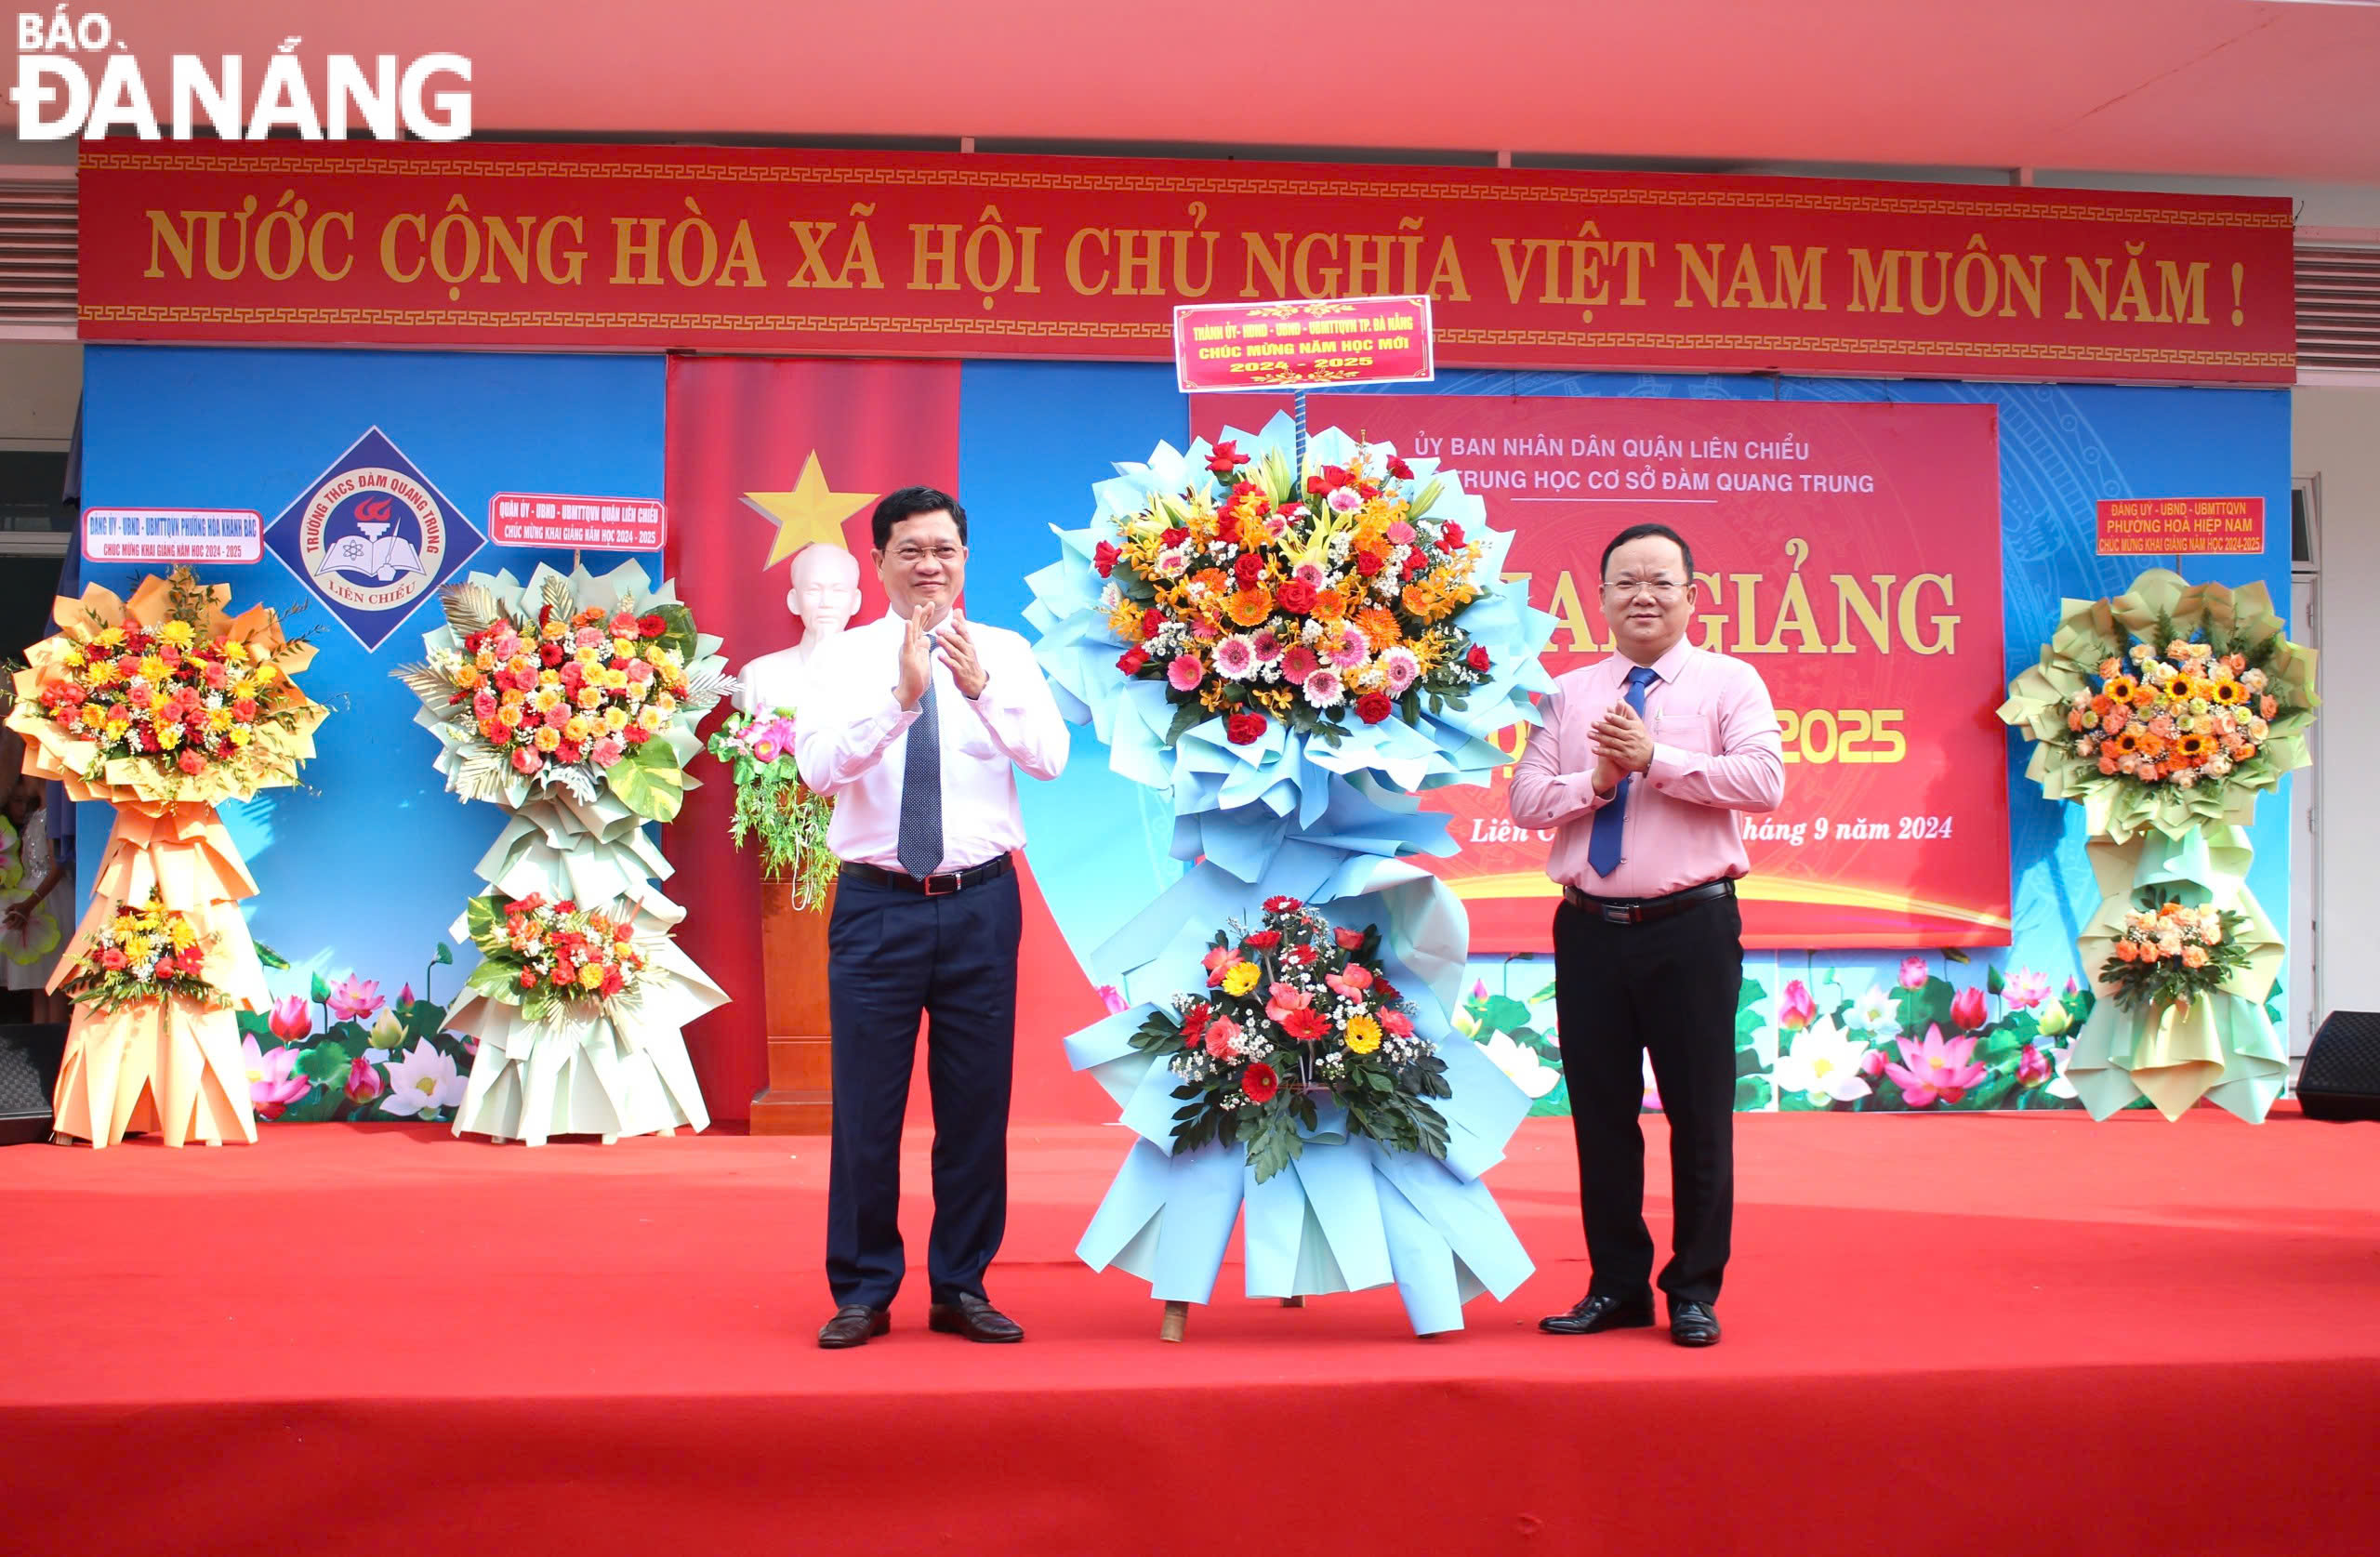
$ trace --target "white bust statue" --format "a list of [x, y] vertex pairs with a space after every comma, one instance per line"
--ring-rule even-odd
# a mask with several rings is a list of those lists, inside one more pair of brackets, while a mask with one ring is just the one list
[[802, 625], [802, 637], [797, 644], [750, 660], [743, 668], [734, 700], [736, 708], [754, 716], [800, 706], [801, 690], [820, 646], [845, 628], [861, 603], [858, 561], [849, 550], [822, 542], [803, 547], [793, 558], [787, 605], [793, 617]]

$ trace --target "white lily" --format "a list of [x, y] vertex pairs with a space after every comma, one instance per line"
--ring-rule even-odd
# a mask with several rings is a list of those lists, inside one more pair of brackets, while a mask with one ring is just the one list
[[1536, 1049], [1517, 1042], [1507, 1033], [1495, 1032], [1485, 1041], [1474, 1045], [1532, 1100], [1542, 1098], [1560, 1082], [1560, 1072], [1544, 1064]]
[[1780, 1092], [1802, 1092], [1814, 1103], [1854, 1101], [1871, 1094], [1871, 1088], [1860, 1073], [1861, 1060], [1871, 1046], [1852, 1036], [1835, 1019], [1826, 1018], [1795, 1034], [1789, 1051], [1779, 1056], [1773, 1070], [1773, 1082]]

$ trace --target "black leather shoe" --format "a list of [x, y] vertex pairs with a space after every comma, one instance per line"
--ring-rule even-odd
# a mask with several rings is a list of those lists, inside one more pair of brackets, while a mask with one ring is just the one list
[[998, 1311], [983, 1298], [962, 1292], [949, 1301], [931, 1304], [929, 1311], [929, 1328], [934, 1331], [959, 1335], [972, 1341], [986, 1343], [1013, 1343], [1024, 1339], [1024, 1329]]
[[1673, 1343], [1687, 1347], [1706, 1347], [1717, 1344], [1721, 1339], [1721, 1327], [1710, 1304], [1696, 1300], [1673, 1301], [1670, 1305], [1670, 1326]]
[[1631, 1300], [1591, 1293], [1566, 1313], [1540, 1319], [1539, 1328], [1547, 1333], [1561, 1335], [1587, 1335], [1611, 1329], [1652, 1326], [1654, 1319], [1650, 1297]]
[[850, 1304], [840, 1308], [835, 1314], [818, 1332], [818, 1344], [825, 1349], [847, 1349], [864, 1345], [872, 1338], [889, 1333], [889, 1311], [862, 1304]]

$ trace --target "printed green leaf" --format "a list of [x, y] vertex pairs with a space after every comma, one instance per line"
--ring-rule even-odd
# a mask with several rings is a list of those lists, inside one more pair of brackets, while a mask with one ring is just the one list
[[677, 757], [665, 741], [653, 740], [633, 748], [606, 772], [603, 779], [615, 797], [633, 812], [651, 821], [667, 823], [674, 820], [682, 807], [687, 777]]

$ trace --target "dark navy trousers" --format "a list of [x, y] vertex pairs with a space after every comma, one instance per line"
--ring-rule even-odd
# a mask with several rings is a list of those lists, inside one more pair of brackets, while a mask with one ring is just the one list
[[962, 1293], [985, 1297], [984, 1274], [1003, 1239], [1006, 1209], [1006, 1136], [1012, 1089], [1021, 903], [1018, 877], [1013, 871], [979, 886], [935, 897], [845, 876], [840, 882], [828, 929], [833, 1115], [826, 1270], [836, 1303], [889, 1307], [903, 1280], [906, 1263], [898, 1221], [901, 1138], [921, 1014], [926, 1021], [927, 1068], [934, 1129], [932, 1162], [934, 1207], [928, 1249], [929, 1290], [937, 1302]]

